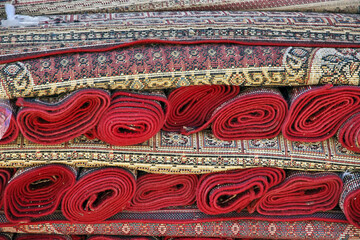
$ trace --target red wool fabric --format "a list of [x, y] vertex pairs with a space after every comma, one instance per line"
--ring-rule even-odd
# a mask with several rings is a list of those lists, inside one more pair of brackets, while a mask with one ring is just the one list
[[344, 187], [342, 192], [340, 196], [339, 205], [347, 219], [350, 223], [358, 228], [360, 228], [360, 173], [355, 172], [353, 173], [345, 172], [342, 176], [344, 184]]
[[263, 215], [287, 216], [296, 215], [303, 215], [312, 214], [316, 212], [331, 210], [337, 206], [341, 192], [343, 187], [343, 183], [340, 177], [334, 173], [317, 173], [299, 172], [293, 174], [286, 178], [284, 182], [273, 188], [271, 190], [261, 197], [252, 211], [256, 210], [259, 213]]
[[133, 174], [125, 169], [108, 167], [110, 168], [105, 168], [84, 170], [76, 184], [67, 192], [62, 201], [62, 211], [65, 217], [69, 220], [75, 222], [93, 223], [103, 221], [121, 211], [128, 206], [130, 201], [134, 194], [136, 189], [135, 178]]
[[[163, 126], [166, 119], [169, 106], [166, 97], [163, 95], [155, 93], [136, 93], [132, 92], [118, 91], [113, 94], [111, 98], [111, 105], [103, 115], [98, 125], [96, 134], [99, 139], [113, 145], [132, 145], [141, 143], [153, 137]], [[161, 104], [164, 104], [164, 110]]]
[[240, 87], [236, 86], [218, 85], [205, 85], [203, 86], [191, 86], [178, 88], [171, 92], [168, 98], [169, 103], [171, 107], [168, 118], [163, 128], [166, 131], [180, 131], [184, 128], [187, 129], [200, 127], [210, 119], [215, 109], [225, 102], [229, 101], [238, 95], [240, 91]]
[[198, 179], [197, 175], [177, 175], [155, 174], [147, 174], [140, 177], [139, 178], [136, 183], [137, 187], [136, 192], [131, 202], [131, 206], [126, 209], [132, 211], [151, 211], [173, 206], [184, 206], [193, 204], [195, 201], [195, 196]]
[[339, 128], [349, 117], [358, 112], [360, 112], [360, 88], [355, 86], [340, 86], [334, 87], [330, 85], [319, 87], [314, 87], [294, 88], [292, 95], [292, 101], [288, 115], [283, 126], [282, 133], [288, 139], [294, 141], [301, 141], [310, 142], [323, 141], [335, 135]]
[[4, 194], [4, 213], [8, 220], [12, 222], [27, 222], [31, 220], [31, 218], [36, 218], [48, 215], [54, 212], [57, 208], [65, 192], [75, 183], [76, 175], [76, 171], [70, 167], [62, 165], [44, 165], [46, 166], [34, 167], [17, 171], [13, 178], [9, 182]]
[[100, 89], [82, 89], [72, 93], [62, 100], [55, 99], [54, 103], [45, 102], [38, 100], [19, 98], [17, 101], [17, 105], [22, 107], [17, 115], [17, 123], [23, 135], [29, 140], [35, 143], [44, 144], [59, 144], [79, 136], [94, 128], [97, 123], [104, 112], [108, 107], [110, 103], [110, 97], [108, 92]]
[[241, 170], [237, 170], [220, 173], [213, 173], [204, 175], [200, 178], [196, 195], [198, 209], [207, 214], [213, 215], [227, 213], [235, 211], [240, 211], [245, 208], [250, 206], [255, 201], [268, 192], [270, 188], [279, 184], [285, 179], [285, 171], [277, 168], [262, 168], [256, 168]]
[[207, 128], [212, 122], [212, 130], [214, 135], [219, 139], [227, 141], [236, 140], [243, 140], [269, 138], [273, 138], [279, 134], [288, 109], [286, 101], [277, 89], [248, 89], [233, 99], [223, 104], [215, 110], [209, 121], [197, 129], [189, 131], [182, 131], [183, 134], [188, 135], [195, 133]]
[[346, 121], [340, 128], [337, 135], [339, 141], [342, 145], [343, 146], [349, 150], [359, 153], [360, 153], [360, 114], [355, 114]]
[[63, 235], [44, 234], [43, 234], [21, 234], [14, 238], [14, 240], [71, 240], [71, 237]]

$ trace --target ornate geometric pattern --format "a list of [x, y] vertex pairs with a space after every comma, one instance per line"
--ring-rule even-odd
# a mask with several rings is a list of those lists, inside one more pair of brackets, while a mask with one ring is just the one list
[[62, 0], [13, 0], [12, 2], [16, 7], [19, 14], [35, 15], [50, 14], [60, 14], [68, 12], [97, 12], [102, 11], [106, 12], [113, 11], [160, 11], [198, 10], [273, 10], [277, 11], [281, 10], [298, 11], [316, 11], [320, 12], [324, 11], [328, 12], [332, 11], [337, 12], [349, 12], [356, 13], [359, 9], [360, 2], [352, 0], [303, 0], [281, 1], [247, 0], [238, 1], [234, 0], [208, 0], [204, 1], [192, 0], [159, 0], [155, 1], [145, 0], [107, 0], [100, 3], [94, 0], [87, 1], [79, 0], [66, 1]]
[[232, 40], [251, 45], [285, 45], [290, 46], [296, 42], [296, 46], [308, 45], [322, 47], [340, 47], [345, 44], [359, 45], [360, 33], [359, 25], [360, 19], [359, 15], [341, 14], [330, 14], [308, 13], [237, 12], [216, 11], [212, 12], [156, 12], [148, 13], [144, 12], [134, 13], [108, 13], [50, 16], [50, 20], [42, 23], [38, 26], [31, 26], [23, 28], [0, 28], [0, 55], [2, 60], [22, 56], [26, 56], [57, 50], [67, 50], [82, 47], [90, 47], [111, 46], [115, 44], [130, 43], [136, 40], [157, 40], [180, 41]]
[[202, 44], [200, 45], [165, 45], [135, 46], [99, 53], [78, 53], [34, 59], [0, 65], [0, 98], [8, 98], [34, 96], [44, 96], [56, 94], [82, 88], [91, 87], [110, 89], [156, 89], [207, 84], [219, 84], [253, 86], [292, 86], [322, 84], [339, 84], [360, 85], [360, 49], [338, 48], [312, 48], [290, 47], [244, 46], [233, 44]]
[[[288, 221], [284, 219], [277, 221], [245, 217], [239, 219], [205, 220], [200, 217], [195, 218], [190, 221], [178, 219], [173, 220], [181, 215], [185, 215], [193, 210], [184, 210], [176, 216], [170, 213], [168, 220], [160, 220], [164, 214], [155, 212], [148, 214], [141, 213], [133, 215], [132, 213], [124, 213], [124, 219], [118, 219], [114, 218], [108, 221], [95, 224], [73, 224], [59, 219], [55, 222], [50, 220], [23, 224], [1, 224], [0, 230], [3, 232], [22, 233], [43, 233], [96, 235], [94, 234], [153, 236], [180, 236], [207, 237], [259, 238], [270, 239], [327, 239], [331, 240], [338, 239], [357, 239], [360, 235], [360, 231], [352, 225], [336, 219], [336, 213], [329, 213], [323, 214], [329, 219], [319, 220], [292, 220]], [[151, 215], [156, 217], [151, 220]], [[188, 214], [189, 218], [194, 216]], [[140, 215], [140, 219], [135, 217]], [[330, 220], [334, 217], [334, 222]]]
[[112, 146], [97, 140], [90, 140], [83, 136], [62, 144], [43, 146], [29, 142], [21, 136], [14, 142], [4, 145], [0, 145], [0, 166], [5, 167], [25, 167], [43, 164], [60, 163], [81, 167], [117, 166], [157, 173], [204, 173], [261, 166], [276, 167], [288, 169], [326, 171], [348, 171], [360, 170], [360, 154], [356, 154], [343, 148], [335, 138], [322, 142], [312, 143], [292, 142], [285, 139], [280, 135], [272, 139], [233, 141], [221, 141], [216, 139], [210, 131], [204, 131], [189, 136], [185, 136], [176, 133], [160, 132], [154, 137], [145, 143], [133, 146]]

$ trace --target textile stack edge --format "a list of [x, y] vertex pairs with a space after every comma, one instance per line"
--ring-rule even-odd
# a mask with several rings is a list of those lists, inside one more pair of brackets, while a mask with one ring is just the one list
[[[196, 238], [281, 239], [343, 239], [360, 238], [360, 126], [360, 20], [358, 0], [313, 0], [271, 3], [256, 0], [240, 1], [147, 1], [85, 1], [19, 1], [13, 2], [17, 14], [43, 15], [34, 25], [9, 27], [0, 27], [0, 118], [8, 129], [0, 129], [0, 231], [11, 235], [0, 235], [0, 239], [103, 239], [149, 240], [148, 236], [157, 236], [166, 239]], [[61, 13], [65, 8], [69, 15], [52, 15]], [[290, 9], [296, 12], [275, 12]]]

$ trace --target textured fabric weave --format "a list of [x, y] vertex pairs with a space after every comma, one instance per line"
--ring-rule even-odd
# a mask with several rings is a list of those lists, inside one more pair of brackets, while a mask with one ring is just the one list
[[108, 107], [110, 103], [110, 97], [107, 91], [96, 89], [82, 89], [72, 93], [62, 100], [54, 99], [54, 103], [28, 99], [20, 98], [17, 101], [17, 105], [21, 107], [17, 115], [17, 123], [22, 133], [26, 138], [35, 143], [46, 144], [58, 144], [72, 139], [86, 133], [96, 126], [100, 118]]
[[321, 211], [326, 211], [331, 210], [337, 206], [343, 185], [341, 178], [337, 174], [331, 173], [317, 173], [297, 172], [299, 173], [294, 173], [287, 177], [284, 182], [273, 188], [261, 197], [252, 211], [255, 210], [261, 214], [266, 215], [299, 215], [310, 214]]
[[177, 175], [151, 174], [147, 174], [139, 177], [136, 183], [136, 191], [134, 196], [131, 201], [131, 205], [125, 209], [132, 211], [151, 211], [169, 207], [190, 205], [195, 203], [195, 196], [198, 179], [197, 175]]
[[254, 169], [231, 171], [223, 173], [217, 173], [204, 175], [200, 178], [196, 194], [197, 205], [199, 209], [205, 213], [210, 215], [226, 213], [234, 211], [240, 211], [251, 205], [255, 201], [260, 198], [271, 189], [270, 188], [279, 184], [285, 179], [285, 173], [282, 169], [270, 168], [254, 168]]
[[81, 173], [80, 177], [74, 186], [68, 190], [62, 200], [61, 208], [65, 217], [73, 222], [86, 222], [90, 223], [102, 221], [121, 211], [128, 205], [136, 190], [135, 179], [134, 175], [128, 171], [120, 168], [102, 168], [98, 169], [85, 170]]
[[59, 205], [66, 191], [75, 183], [76, 173], [73, 168], [63, 165], [46, 165], [17, 171], [15, 176], [10, 180], [4, 194], [4, 211], [8, 220], [12, 222], [25, 222], [29, 221], [33, 218], [49, 215], [55, 211]]

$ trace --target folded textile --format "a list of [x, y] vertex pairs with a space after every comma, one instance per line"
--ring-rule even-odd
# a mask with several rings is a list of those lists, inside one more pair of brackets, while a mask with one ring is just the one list
[[335, 135], [341, 125], [352, 115], [360, 111], [360, 87], [352, 86], [340, 86], [334, 87], [330, 85], [319, 87], [313, 87], [297, 88], [293, 89], [291, 105], [282, 130], [283, 135], [288, 139], [294, 141], [314, 142], [326, 140]]
[[344, 185], [343, 190], [340, 197], [339, 204], [340, 207], [344, 213], [348, 221], [352, 224], [358, 228], [360, 228], [360, 177], [360, 173], [351, 173], [345, 172], [343, 175], [343, 179]]
[[236, 86], [216, 85], [207, 85], [203, 86], [195, 86], [181, 87], [176, 89], [169, 94], [168, 100], [171, 107], [168, 118], [162, 130], [169, 131], [180, 131], [184, 128], [196, 128], [201, 126], [210, 119], [211, 116], [215, 109], [225, 102], [230, 100], [238, 95], [240, 91], [240, 87]]
[[337, 137], [339, 141], [342, 145], [343, 146], [349, 150], [358, 153], [360, 152], [360, 114], [358, 113], [350, 117], [339, 129], [338, 134], [337, 132]]
[[89, 223], [102, 221], [114, 215], [127, 207], [136, 190], [135, 179], [134, 175], [125, 169], [108, 167], [108, 168], [91, 169], [82, 171], [76, 184], [70, 189], [66, 193], [62, 201], [62, 211], [65, 217], [71, 221], [76, 222], [85, 222]]
[[20, 234], [15, 237], [14, 240], [70, 240], [73, 239], [69, 236], [62, 235], [48, 234]]
[[246, 90], [236, 97], [218, 107], [213, 113], [211, 117], [207, 122], [197, 129], [188, 131], [184, 130], [182, 132], [183, 134], [188, 135], [198, 132], [207, 128], [212, 123], [212, 131], [215, 137], [222, 140], [238, 140], [272, 138], [276, 136], [280, 133], [282, 125], [287, 113], [287, 103], [279, 91], [274, 89], [269, 89], [261, 88], [259, 89], [248, 89]]
[[131, 205], [126, 209], [130, 211], [151, 211], [174, 206], [184, 206], [193, 204], [195, 201], [195, 196], [198, 179], [197, 175], [177, 175], [155, 174], [146, 174], [139, 177], [136, 184], [137, 188], [134, 196], [131, 201]]
[[220, 1], [216, 0], [198, 1], [193, 0], [189, 1], [180, 0], [142, 0], [144, 1], [130, 0], [124, 1], [118, 0], [97, 2], [94, 0], [87, 0], [86, 2], [82, 0], [74, 0], [70, 1], [60, 0], [34, 1], [24, 0], [13, 1], [18, 13], [29, 15], [60, 14], [76, 12], [108, 12], [119, 11], [124, 12], [165, 11], [185, 11], [183, 10], [201, 11], [240, 10], [240, 11], [249, 10], [294, 11], [337, 12], [342, 12], [357, 13], [360, 5], [359, 2], [352, 0], [313, 0], [303, 1], [299, 0], [293, 1], [272, 1], [250, 0], [244, 1], [224, 0]]
[[216, 11], [218, 12], [191, 12], [117, 13], [50, 16], [50, 20], [36, 27], [0, 29], [0, 94], [1, 98], [31, 97], [58, 94], [82, 88], [92, 87], [108, 89], [163, 89], [183, 86], [213, 84], [256, 86], [282, 86], [315, 85], [329, 83], [359, 85], [359, 50], [360, 44], [357, 38], [360, 33], [358, 15], [301, 13], [237, 12]]
[[274, 187], [261, 197], [254, 206], [252, 211], [256, 210], [259, 213], [265, 215], [275, 215], [279, 216], [290, 215], [301, 215], [312, 214], [316, 212], [331, 210], [337, 206], [343, 185], [341, 178], [336, 173], [320, 173], [300, 172], [296, 172], [287, 177], [285, 181]]
[[248, 206], [268, 192], [270, 188], [279, 184], [285, 179], [285, 174], [284, 170], [276, 168], [259, 168], [229, 171], [222, 173], [213, 173], [204, 175], [200, 178], [196, 194], [197, 206], [203, 212], [210, 215], [221, 214], [236, 211], [240, 211]]
[[54, 99], [53, 102], [46, 102], [38, 100], [19, 98], [17, 101], [17, 105], [21, 107], [17, 115], [17, 123], [24, 137], [35, 143], [46, 144], [59, 144], [84, 134], [94, 128], [103, 114], [110, 104], [110, 97], [107, 91], [96, 89], [83, 89], [74, 92], [62, 99]]
[[60, 203], [65, 192], [75, 183], [76, 173], [75, 169], [69, 166], [52, 164], [54, 165], [46, 165], [37, 167], [33, 167], [22, 170], [18, 170], [9, 182], [4, 193], [4, 212], [7, 219], [12, 222], [26, 222], [32, 219], [48, 215], [54, 212]]
[[132, 145], [144, 142], [158, 133], [163, 126], [168, 114], [168, 102], [165, 96], [159, 93], [136, 93], [119, 91], [112, 94], [110, 107], [103, 113], [96, 128], [96, 137], [103, 141], [115, 145]]

